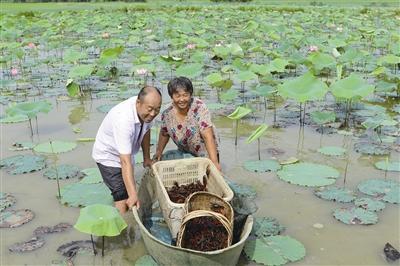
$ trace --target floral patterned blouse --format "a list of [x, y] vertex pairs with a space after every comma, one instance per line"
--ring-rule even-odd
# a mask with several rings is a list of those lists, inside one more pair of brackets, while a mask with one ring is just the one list
[[182, 122], [177, 121], [174, 109], [172, 103], [164, 110], [161, 116], [161, 133], [163, 134], [167, 133], [177, 146], [179, 150], [191, 153], [195, 156], [201, 156], [203, 157], [208, 155], [204, 141], [200, 133], [204, 130], [211, 127], [213, 130], [213, 134], [218, 154], [218, 146], [216, 130], [215, 126], [212, 123], [210, 113], [203, 101], [197, 98], [193, 98], [186, 117], [184, 121]]

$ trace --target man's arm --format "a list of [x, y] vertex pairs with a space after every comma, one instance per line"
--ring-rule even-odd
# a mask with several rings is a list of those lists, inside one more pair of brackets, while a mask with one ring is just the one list
[[143, 153], [143, 157], [144, 161], [142, 166], [147, 167], [151, 166], [152, 162], [150, 156], [150, 148], [151, 130], [149, 129], [144, 136], [141, 145]]
[[155, 156], [157, 160], [161, 160], [161, 157], [164, 150], [170, 138], [168, 134], [166, 132], [160, 131], [159, 136], [157, 148]]
[[139, 203], [135, 184], [134, 175], [134, 169], [131, 160], [131, 154], [121, 154], [120, 157], [121, 163], [121, 167], [122, 175], [126, 190], [127, 190], [128, 194], [128, 198], [126, 202], [126, 205], [130, 208], [135, 205], [139, 208]]

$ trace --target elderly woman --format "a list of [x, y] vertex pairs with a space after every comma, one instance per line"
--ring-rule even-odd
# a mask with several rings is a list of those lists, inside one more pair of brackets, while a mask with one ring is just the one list
[[158, 145], [155, 157], [159, 160], [170, 138], [174, 141], [179, 150], [190, 153], [195, 156], [208, 156], [218, 169], [220, 170], [218, 146], [216, 136], [216, 131], [211, 119], [209, 111], [204, 103], [199, 99], [193, 97], [193, 86], [191, 81], [185, 77], [178, 77], [172, 79], [168, 84], [168, 92], [173, 102], [163, 111], [161, 118], [162, 123], [159, 138]]

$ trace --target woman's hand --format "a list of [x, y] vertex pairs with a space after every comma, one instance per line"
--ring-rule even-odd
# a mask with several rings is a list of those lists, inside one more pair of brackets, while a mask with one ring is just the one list
[[143, 162], [143, 166], [144, 168], [149, 167], [151, 167], [153, 163], [153, 162], [154, 161], [149, 158], [145, 158]]

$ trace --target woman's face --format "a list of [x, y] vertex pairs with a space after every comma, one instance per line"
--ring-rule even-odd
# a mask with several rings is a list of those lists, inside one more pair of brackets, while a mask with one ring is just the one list
[[179, 108], [180, 109], [187, 109], [189, 106], [191, 99], [191, 94], [188, 92], [183, 88], [178, 88], [172, 95], [172, 100], [175, 106]]

